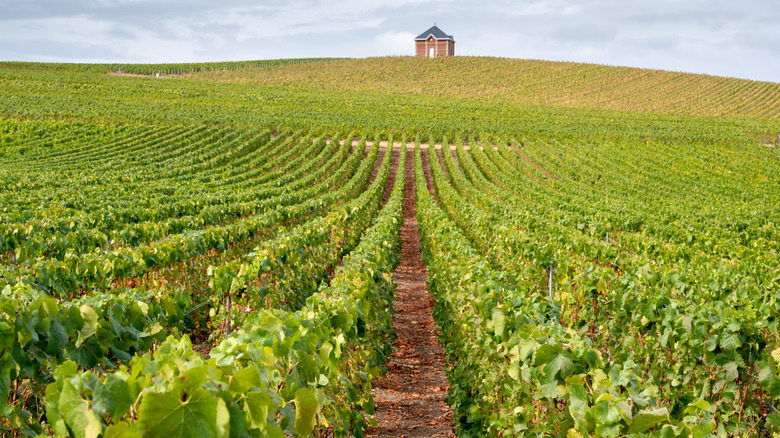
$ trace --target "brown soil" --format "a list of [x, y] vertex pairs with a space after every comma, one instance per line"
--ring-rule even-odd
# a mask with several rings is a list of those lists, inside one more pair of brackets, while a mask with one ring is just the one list
[[426, 181], [426, 183], [429, 193], [433, 196], [438, 204], [438, 199], [436, 195], [434, 186], [430, 166], [430, 162], [428, 154], [428, 150], [421, 150], [422, 166]]
[[395, 178], [397, 171], [399, 163], [400, 157], [400, 148], [392, 148], [391, 151], [392, 151], [391, 164], [389, 171], [390, 173], [383, 197], [383, 203], [382, 205], [386, 204], [390, 197], [395, 183]]
[[[377, 158], [374, 164], [374, 167], [371, 176], [370, 176], [368, 185], [372, 184], [376, 178], [381, 167], [382, 162], [384, 158], [386, 152], [386, 148], [380, 148], [378, 152]], [[364, 149], [364, 160], [369, 152], [369, 148]]]
[[418, 232], [414, 191], [414, 159], [412, 151], [407, 151], [406, 180], [404, 206], [404, 220], [401, 232], [402, 247], [400, 264], [392, 278], [397, 284], [394, 306], [396, 310], [394, 325], [397, 337], [388, 365], [388, 374], [374, 382], [372, 393], [376, 403], [375, 417], [379, 426], [367, 430], [367, 437], [454, 437], [451, 408], [444, 402], [449, 386], [445, 373], [444, 351], [438, 341], [437, 328], [431, 314], [433, 303], [426, 284], [428, 272], [420, 257], [420, 237]]

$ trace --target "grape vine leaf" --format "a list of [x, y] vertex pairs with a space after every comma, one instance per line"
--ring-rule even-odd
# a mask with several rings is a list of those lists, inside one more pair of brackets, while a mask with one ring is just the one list
[[669, 414], [667, 408], [662, 408], [651, 411], [647, 411], [641, 412], [635, 416], [628, 433], [642, 433], [654, 426], [662, 423], [669, 422]]
[[79, 309], [85, 324], [79, 332], [77, 340], [75, 344], [77, 348], [81, 346], [86, 339], [95, 334], [98, 324], [98, 316], [94, 309], [85, 303]]
[[229, 387], [230, 391], [238, 393], [245, 393], [254, 387], [261, 387], [263, 384], [262, 378], [257, 367], [253, 366], [251, 366], [240, 369], [234, 374], [230, 380]]
[[152, 438], [168, 438], [177, 436], [197, 438], [227, 437], [229, 433], [229, 413], [223, 400], [212, 395], [208, 390], [197, 390], [190, 394], [176, 390], [163, 393], [149, 393], [144, 396], [140, 405], [137, 426], [145, 436]]
[[320, 407], [319, 402], [315, 394], [310, 390], [306, 388], [299, 388], [296, 392], [294, 401], [295, 405], [295, 416], [294, 425], [296, 434], [303, 436], [308, 436], [313, 430], [315, 426], [315, 416]]
[[119, 423], [108, 426], [103, 434], [103, 438], [141, 438], [142, 434], [131, 427], [128, 423], [124, 422]]
[[505, 330], [506, 323], [506, 319], [503, 313], [499, 310], [495, 309], [492, 314], [492, 324], [494, 331], [495, 335], [499, 337], [503, 337]]
[[96, 413], [101, 414], [108, 413], [115, 422], [124, 415], [129, 409], [133, 402], [130, 392], [130, 388], [127, 382], [109, 374], [104, 383], [100, 382], [97, 383], [93, 397], [92, 408]]
[[263, 430], [265, 429], [268, 423], [268, 417], [269, 409], [273, 407], [273, 403], [269, 395], [265, 393], [255, 392], [246, 393], [245, 400], [245, 409], [247, 413], [247, 419], [248, 423], [251, 427]]
[[742, 343], [737, 333], [732, 333], [729, 332], [720, 334], [720, 344], [722, 348], [726, 351], [733, 351], [737, 348], [741, 347]]
[[97, 438], [102, 431], [101, 421], [90, 408], [89, 403], [81, 398], [79, 391], [69, 380], [64, 380], [62, 389], [58, 403], [58, 409], [76, 438]]
[[570, 376], [574, 370], [574, 363], [571, 354], [567, 351], [558, 351], [553, 347], [548, 345], [544, 345], [536, 352], [535, 365], [544, 365], [545, 382], [554, 382], [557, 376], [560, 372], [560, 378], [564, 379]]

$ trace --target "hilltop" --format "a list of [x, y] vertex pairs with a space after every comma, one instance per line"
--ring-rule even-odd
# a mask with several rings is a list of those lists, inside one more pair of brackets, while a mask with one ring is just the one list
[[780, 84], [698, 74], [581, 63], [485, 57], [465, 57], [460, 56], [433, 59], [410, 57], [385, 57], [337, 60], [331, 62], [281, 66], [269, 69], [196, 73], [190, 77], [217, 81], [375, 92], [393, 94], [476, 99], [486, 101], [537, 105], [663, 113], [668, 114], [762, 118], [780, 118]]
[[[208, 125], [236, 127], [293, 127], [343, 130], [371, 136], [379, 132], [427, 139], [462, 134], [468, 136], [498, 135], [518, 139], [541, 138], [561, 140], [633, 140], [670, 142], [750, 144], [775, 142], [780, 128], [780, 116], [777, 104], [780, 84], [699, 75], [571, 63], [490, 58], [453, 57], [432, 60], [405, 56], [346, 60], [324, 59], [247, 61], [224, 63], [177, 64], [78, 64], [0, 63], [0, 117], [83, 121], [81, 122]], [[109, 74], [118, 70], [135, 76]]]

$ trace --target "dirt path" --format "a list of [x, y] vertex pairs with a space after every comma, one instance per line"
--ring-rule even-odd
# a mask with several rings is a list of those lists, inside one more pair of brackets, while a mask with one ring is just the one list
[[367, 437], [404, 437], [408, 438], [439, 437], [453, 437], [451, 408], [444, 401], [449, 388], [445, 373], [444, 351], [438, 341], [437, 327], [431, 316], [433, 307], [426, 283], [428, 272], [420, 257], [420, 237], [418, 232], [414, 191], [414, 159], [412, 151], [407, 151], [404, 221], [401, 232], [402, 243], [400, 264], [392, 278], [398, 285], [394, 302], [396, 313], [394, 323], [397, 337], [388, 365], [388, 375], [375, 381], [372, 390], [376, 403], [376, 418], [378, 426], [367, 431]]
[[436, 194], [432, 177], [430, 165], [431, 161], [429, 158], [429, 150], [421, 150], [422, 167], [426, 181], [427, 187], [429, 192], [434, 198], [438, 205], [438, 198]]
[[392, 148], [391, 151], [392, 154], [391, 159], [391, 166], [389, 170], [390, 174], [383, 196], [383, 205], [386, 204], [390, 197], [394, 188], [395, 180], [400, 158], [400, 148]]
[[[374, 167], [371, 175], [369, 179], [368, 185], [372, 184], [376, 178], [380, 169], [385, 155], [388, 149], [385, 148], [379, 148], [377, 158], [374, 164]], [[364, 151], [364, 159], [367, 157], [370, 151], [368, 147]]]

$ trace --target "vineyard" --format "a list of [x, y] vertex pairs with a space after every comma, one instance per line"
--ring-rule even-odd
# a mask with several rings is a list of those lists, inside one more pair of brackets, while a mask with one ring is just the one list
[[[417, 88], [419, 77], [396, 75], [418, 60], [388, 58], [372, 60], [280, 60], [260, 68], [251, 63], [166, 66], [201, 71], [172, 78], [115, 76], [108, 66], [0, 63], [0, 429], [2, 436], [140, 437], [373, 436], [385, 405], [376, 402], [376, 384], [392, 369], [397, 347], [394, 300], [410, 221], [418, 234], [434, 318], [444, 354], [452, 432], [458, 436], [697, 437], [780, 436], [780, 186], [776, 84], [571, 64], [558, 67], [609, 104], [563, 103], [557, 97], [574, 88], [551, 77], [528, 85], [538, 101], [526, 102], [514, 75], [528, 74], [515, 65], [505, 77], [509, 98], [490, 96], [468, 81], [440, 96]], [[617, 86], [627, 74], [650, 90], [665, 82], [673, 99], [667, 103], [640, 98], [641, 89], [618, 101], [594, 91], [608, 82]], [[478, 71], [484, 59], [455, 58], [423, 67], [445, 77], [455, 62], [465, 71]], [[148, 76], [153, 66], [123, 66]], [[679, 106], [698, 91], [697, 106]], [[493, 70], [484, 83], [500, 81]], [[345, 75], [361, 86], [343, 85]]]
[[134, 75], [163, 76], [180, 75], [198, 73], [236, 71], [288, 66], [300, 66], [304, 64], [319, 63], [337, 60], [339, 58], [303, 58], [299, 59], [283, 59], [248, 61], [189, 63], [157, 64], [98, 64], [15, 62], [2, 62], [4, 66], [28, 70], [54, 70], [93, 73], [128, 74]]
[[430, 61], [413, 57], [395, 58], [379, 57], [353, 60], [336, 60], [330, 63], [237, 74], [226, 70], [197, 72], [191, 77], [206, 80], [292, 86], [304, 84], [308, 87], [345, 90], [364, 90], [381, 93], [410, 95], [421, 94], [443, 97], [462, 97], [499, 102], [566, 107], [594, 108], [675, 114], [761, 118], [780, 118], [780, 84], [675, 72], [580, 63], [479, 57], [440, 58]]

